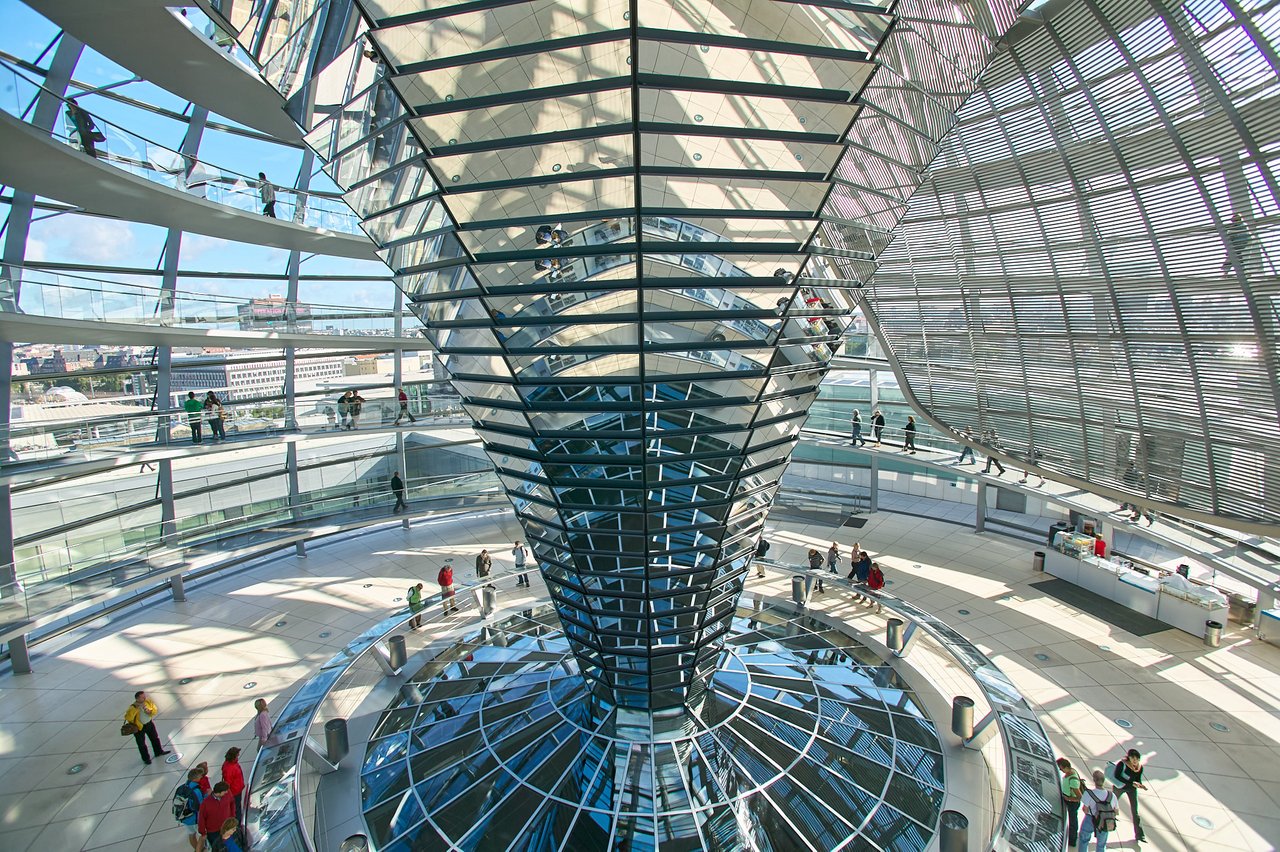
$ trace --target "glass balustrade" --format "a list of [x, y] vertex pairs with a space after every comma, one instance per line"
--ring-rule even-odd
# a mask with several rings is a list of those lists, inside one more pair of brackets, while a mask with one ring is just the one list
[[[0, 310], [71, 320], [139, 324], [154, 326], [312, 333], [313, 325], [323, 325], [325, 335], [390, 336], [394, 328], [394, 313], [388, 310], [307, 303], [299, 306], [276, 299], [251, 299], [188, 291], [166, 292], [156, 287], [121, 281], [100, 279], [10, 265], [8, 270], [13, 279], [0, 279]], [[415, 335], [420, 324], [410, 315], [410, 336]], [[332, 346], [342, 349], [344, 342], [335, 338]]]
[[[67, 99], [59, 97], [62, 115], [53, 128], [52, 137], [101, 161], [145, 180], [233, 209], [258, 214], [263, 209], [256, 177], [236, 172], [181, 153], [94, 116]], [[363, 235], [357, 217], [338, 197], [276, 187], [276, 218], [327, 232]], [[42, 91], [50, 97], [57, 97], [10, 63], [0, 60], [0, 108], [23, 121], [29, 121], [34, 99]]]

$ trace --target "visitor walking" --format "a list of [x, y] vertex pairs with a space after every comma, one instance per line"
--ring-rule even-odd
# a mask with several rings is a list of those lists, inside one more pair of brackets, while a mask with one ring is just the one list
[[1068, 848], [1076, 847], [1078, 838], [1078, 812], [1085, 784], [1067, 758], [1058, 758], [1056, 764], [1062, 774], [1060, 781], [1060, 795], [1068, 816]]
[[865, 446], [867, 441], [862, 435], [862, 423], [859, 411], [855, 408], [852, 413], [851, 423], [852, 433], [852, 446]]
[[415, 630], [421, 628], [422, 624], [421, 617], [421, 613], [425, 607], [423, 596], [424, 583], [419, 582], [408, 589], [406, 595], [409, 609], [413, 616], [409, 621], [410, 628]]
[[439, 571], [437, 580], [441, 590], [443, 610], [446, 615], [457, 611], [457, 606], [454, 600], [454, 581], [452, 568], [451, 564], [445, 564]]
[[211, 439], [215, 441], [225, 440], [223, 406], [215, 393], [211, 390], [207, 392], [202, 406], [204, 415], [210, 427]]
[[1105, 772], [1096, 768], [1092, 773], [1094, 788], [1085, 790], [1081, 798], [1083, 812], [1078, 837], [1077, 852], [1086, 852], [1091, 838], [1096, 834], [1097, 838], [1097, 852], [1106, 852], [1108, 836], [1116, 828], [1117, 800], [1115, 793], [1105, 788], [1106, 779]]
[[1000, 471], [996, 476], [1001, 476], [1005, 473], [1005, 469], [1001, 462], [997, 459], [991, 451], [999, 448], [999, 440], [994, 430], [989, 429], [984, 432], [982, 442], [989, 450], [987, 453], [986, 464], [982, 473], [989, 474], [993, 465]]
[[260, 749], [276, 745], [277, 739], [273, 733], [273, 724], [268, 711], [268, 704], [266, 700], [258, 697], [253, 704], [256, 711], [254, 722], [254, 731], [259, 743]]
[[409, 400], [404, 388], [398, 388], [398, 395], [399, 411], [392, 425], [399, 425], [402, 418], [407, 416], [410, 422], [416, 422], [416, 418], [412, 414], [409, 409]]
[[272, 218], [276, 218], [275, 206], [276, 196], [275, 188], [263, 172], [259, 172], [259, 178], [258, 189], [263, 206], [263, 215]]
[[886, 422], [885, 418], [881, 410], [876, 409], [873, 414], [873, 434], [876, 448], [880, 446], [882, 442], [882, 437]]
[[827, 565], [830, 572], [839, 575], [840, 559], [839, 546], [834, 540], [827, 552]]
[[221, 830], [221, 835], [223, 842], [223, 852], [244, 852], [239, 841], [239, 830], [240, 822], [235, 818], [229, 818], [223, 824]]
[[188, 392], [187, 398], [183, 403], [183, 409], [187, 414], [192, 443], [200, 444], [202, 440], [202, 431], [203, 405], [196, 397], [194, 392]]
[[904, 435], [903, 450], [911, 454], [915, 454], [916, 450], [915, 441], [917, 428], [913, 416], [908, 416], [906, 424], [904, 428]]
[[1117, 796], [1124, 796], [1128, 798], [1130, 813], [1134, 825], [1135, 837], [1138, 842], [1146, 842], [1139, 813], [1139, 805], [1137, 791], [1148, 789], [1142, 781], [1144, 769], [1141, 753], [1135, 749], [1129, 749], [1125, 758], [1115, 764], [1115, 776], [1120, 785], [1116, 790]]
[[868, 591], [868, 603], [873, 599], [876, 603], [878, 612], [883, 609], [879, 594], [886, 584], [884, 575], [878, 563], [873, 561], [870, 566], [866, 583], [866, 587]]
[[1233, 268], [1239, 273], [1247, 276], [1247, 270], [1245, 266], [1245, 255], [1252, 242], [1252, 235], [1242, 213], [1238, 212], [1233, 215], [1231, 222], [1226, 227], [1226, 232], [1228, 248], [1222, 268], [1222, 275], [1227, 276]]
[[[969, 463], [976, 463], [973, 449], [970, 443], [963, 443], [957, 464], [962, 465]], [[965, 441], [970, 442], [975, 440], [971, 426], [965, 426], [961, 437]], [[966, 458], [969, 460], [967, 463]]]
[[763, 564], [759, 561], [767, 556], [771, 546], [769, 541], [764, 536], [763, 531], [756, 545], [755, 557], [756, 555], [756, 574], [757, 578], [765, 578], [765, 572]]
[[526, 572], [526, 566], [528, 555], [528, 550], [521, 541], [515, 541], [511, 552], [514, 562], [517, 575], [517, 587], [523, 586], [527, 587], [531, 585]]
[[408, 507], [405, 497], [405, 484], [398, 471], [394, 471], [391, 478], [390, 487], [395, 497], [396, 501], [393, 509], [393, 513], [398, 513], [401, 511], [407, 511]]
[[816, 592], [820, 593], [824, 592], [824, 586], [822, 572], [823, 558], [821, 553], [816, 549], [810, 548], [808, 555], [809, 568], [816, 573]]
[[105, 137], [97, 127], [91, 115], [86, 111], [74, 100], [68, 99], [67, 104], [67, 114], [73, 125], [82, 151], [88, 155], [96, 159], [98, 154], [95, 143], [107, 141]]
[[153, 757], [148, 751], [146, 741], [149, 740], [156, 757], [169, 754], [161, 745], [154, 719], [158, 714], [158, 709], [155, 703], [149, 699], [144, 691], [139, 691], [134, 694], [134, 702], [125, 710], [122, 734], [133, 734], [143, 763], [150, 765]]

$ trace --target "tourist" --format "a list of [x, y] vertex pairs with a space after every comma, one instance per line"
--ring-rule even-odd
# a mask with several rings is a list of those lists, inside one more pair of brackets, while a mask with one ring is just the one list
[[913, 416], [908, 416], [904, 431], [903, 450], [911, 455], [916, 453], [915, 439], [917, 430], [917, 427]]
[[242, 805], [241, 798], [246, 786], [242, 768], [238, 762], [241, 749], [237, 747], [233, 747], [227, 750], [221, 772], [222, 780], [228, 787], [233, 801], [235, 816], [240, 819], [242, 812]]
[[202, 422], [204, 405], [196, 397], [194, 392], [188, 392], [187, 398], [183, 403], [183, 408], [187, 415], [192, 444], [200, 444], [202, 439]]
[[422, 627], [421, 613], [425, 607], [423, 596], [424, 584], [420, 582], [410, 587], [407, 591], [407, 601], [410, 612], [414, 614], [409, 621], [409, 625], [411, 629], [418, 629]]
[[398, 513], [401, 511], [407, 511], [408, 507], [405, 497], [405, 484], [398, 471], [393, 471], [390, 483], [390, 487], [395, 497], [396, 502], [393, 508], [393, 513]]
[[827, 565], [830, 572], [834, 574], [839, 574], [840, 559], [839, 546], [834, 540], [827, 552]]
[[235, 806], [227, 783], [223, 781], [213, 786], [211, 795], [202, 800], [198, 814], [198, 828], [208, 841], [210, 852], [222, 852], [226, 849], [221, 832], [224, 824], [228, 819], [233, 819]]
[[1085, 790], [1081, 799], [1083, 811], [1078, 837], [1077, 852], [1087, 852], [1091, 837], [1096, 834], [1097, 838], [1097, 852], [1106, 852], [1108, 835], [1116, 828], [1117, 802], [1115, 793], [1105, 788], [1106, 778], [1105, 773], [1100, 769], [1096, 769], [1091, 773], [1095, 788]]
[[528, 556], [528, 551], [521, 541], [515, 541], [511, 552], [515, 565], [515, 569], [517, 573], [517, 586], [525, 586], [527, 587], [531, 585], [526, 572], [526, 564]]
[[483, 582], [488, 580], [491, 574], [492, 562], [491, 556], [485, 548], [475, 557], [475, 568], [477, 580]]
[[1078, 838], [1078, 812], [1085, 787], [1085, 783], [1066, 758], [1058, 758], [1056, 762], [1057, 766], [1062, 773], [1062, 777], [1060, 781], [1060, 794], [1068, 816], [1068, 848], [1076, 846]]
[[865, 446], [867, 442], [862, 436], [862, 423], [859, 411], [855, 408], [852, 412], [851, 424], [852, 434], [852, 446]]
[[866, 587], [868, 591], [868, 602], [875, 600], [877, 607], [877, 612], [882, 611], [883, 606], [879, 599], [879, 594], [886, 584], [885, 578], [878, 562], [871, 562], [866, 583]]
[[215, 393], [210, 389], [203, 402], [203, 414], [209, 425], [212, 441], [218, 441], [225, 440], [223, 406]]
[[409, 399], [403, 387], [398, 388], [398, 397], [399, 411], [392, 425], [398, 425], [403, 417], [407, 416], [410, 422], [416, 422], [416, 418], [412, 414], [409, 409]]
[[150, 765], [152, 761], [151, 755], [148, 751], [146, 743], [148, 738], [156, 757], [169, 754], [161, 745], [154, 719], [159, 714], [156, 704], [148, 698], [144, 691], [139, 691], [134, 694], [134, 702], [127, 707], [124, 716], [124, 725], [121, 729], [129, 728], [134, 737], [141, 757], [144, 764]]
[[277, 740], [273, 733], [273, 724], [268, 711], [268, 702], [262, 698], [258, 698], [254, 703], [254, 707], [257, 712], [254, 721], [254, 727], [255, 735], [258, 739], [260, 749], [276, 745]]
[[823, 558], [821, 553], [816, 549], [810, 548], [808, 555], [809, 568], [817, 573], [816, 593], [820, 593], [824, 592], [824, 585], [821, 571], [823, 563]]
[[205, 841], [198, 828], [198, 812], [205, 795], [200, 788], [199, 781], [202, 776], [201, 769], [193, 768], [187, 774], [187, 778], [175, 791], [173, 799], [173, 810], [175, 818], [187, 831], [189, 844], [194, 852], [201, 852]]
[[[1145, 842], [1145, 836], [1140, 817], [1137, 790], [1144, 790], [1148, 789], [1142, 781], [1144, 769], [1141, 753], [1135, 749], [1129, 749], [1125, 758], [1115, 764], [1115, 776], [1119, 784], [1116, 791], [1117, 795], [1127, 797], [1137, 843]], [[1105, 844], [1100, 842], [1100, 849]]]
[[262, 171], [259, 175], [258, 189], [263, 206], [263, 215], [272, 218], [276, 218], [275, 208], [276, 194], [275, 188]]
[[446, 615], [457, 611], [457, 606], [454, 600], [454, 581], [452, 568], [451, 564], [445, 564], [438, 573], [438, 581], [441, 591], [443, 610]]

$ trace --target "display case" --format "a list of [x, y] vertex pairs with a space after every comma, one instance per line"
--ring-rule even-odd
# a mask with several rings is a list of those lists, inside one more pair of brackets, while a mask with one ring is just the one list
[[1224, 625], [1228, 622], [1228, 599], [1215, 590], [1199, 586], [1176, 587], [1170, 584], [1166, 584], [1161, 587], [1159, 598], [1159, 610], [1156, 617], [1161, 621], [1197, 636], [1204, 637], [1207, 621], [1214, 621]]

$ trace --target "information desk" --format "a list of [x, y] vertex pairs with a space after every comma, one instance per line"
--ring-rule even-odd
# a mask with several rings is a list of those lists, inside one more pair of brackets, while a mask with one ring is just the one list
[[1093, 538], [1063, 530], [1055, 535], [1053, 548], [1046, 553], [1045, 570], [1052, 575], [1080, 586], [1139, 613], [1158, 620], [1197, 636], [1204, 637], [1206, 621], [1215, 621], [1226, 625], [1228, 610], [1226, 598], [1214, 590], [1184, 582], [1177, 587], [1162, 583], [1160, 579], [1136, 570], [1120, 561], [1093, 556]]
[[1258, 624], [1258, 635], [1261, 640], [1280, 645], [1280, 609], [1268, 609], [1261, 612]]

